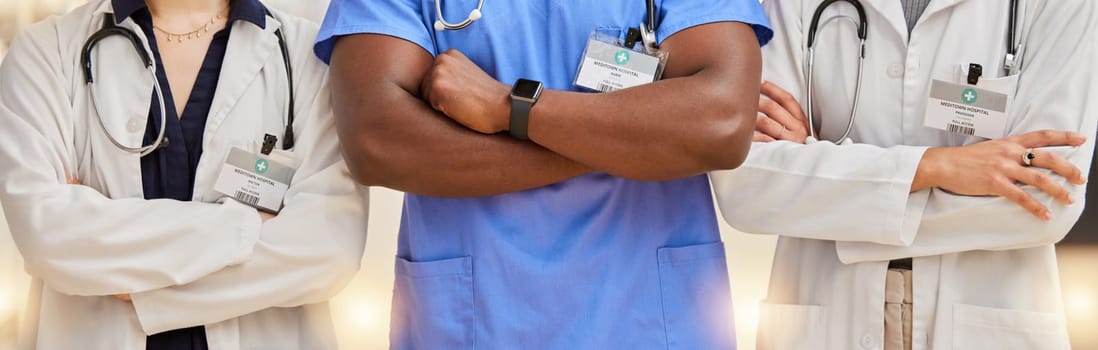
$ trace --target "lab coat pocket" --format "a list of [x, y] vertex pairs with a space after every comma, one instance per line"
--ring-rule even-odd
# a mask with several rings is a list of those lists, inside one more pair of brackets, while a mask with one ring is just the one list
[[474, 329], [475, 316], [473, 307], [472, 258], [468, 257], [422, 262], [415, 262], [398, 257], [396, 261], [396, 279], [393, 301], [391, 345], [392, 349], [474, 349]]
[[1001, 309], [961, 304], [955, 304], [953, 308], [953, 349], [989, 349], [1006, 350], [1041, 349], [1045, 350], [1070, 349], [1065, 320], [1062, 315], [1054, 313], [1033, 312]]
[[732, 307], [724, 247], [722, 242], [679, 247], [665, 247], [657, 250], [662, 303], [668, 345], [668, 349], [730, 349], [735, 347], [732, 319]]
[[823, 306], [814, 305], [775, 304], [763, 302], [760, 308], [760, 318], [757, 349], [767, 350], [821, 349], [826, 348], [823, 320]]

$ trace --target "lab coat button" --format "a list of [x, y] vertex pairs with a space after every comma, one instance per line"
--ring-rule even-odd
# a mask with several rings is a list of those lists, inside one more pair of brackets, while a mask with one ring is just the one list
[[132, 133], [136, 133], [141, 131], [142, 127], [141, 120], [137, 118], [132, 118], [128, 121], [127, 126], [127, 130]]
[[860, 343], [861, 347], [865, 349], [869, 349], [874, 348], [875, 344], [874, 337], [870, 334], [866, 334], [861, 337]]
[[887, 72], [888, 76], [895, 78], [899, 78], [903, 76], [905, 69], [904, 65], [897, 63], [889, 65]]

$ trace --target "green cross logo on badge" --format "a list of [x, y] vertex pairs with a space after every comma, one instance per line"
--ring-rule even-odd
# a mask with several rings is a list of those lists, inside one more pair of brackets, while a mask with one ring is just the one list
[[624, 65], [628, 63], [630, 59], [630, 54], [625, 50], [620, 50], [615, 54], [614, 59], [616, 64], [620, 65]]
[[961, 97], [963, 102], [970, 105], [974, 104], [977, 100], [978, 96], [977, 92], [971, 88], [966, 88], [962, 93]]
[[265, 159], [258, 159], [255, 164], [254, 169], [258, 174], [262, 174], [266, 172], [269, 168], [269, 164], [267, 160]]

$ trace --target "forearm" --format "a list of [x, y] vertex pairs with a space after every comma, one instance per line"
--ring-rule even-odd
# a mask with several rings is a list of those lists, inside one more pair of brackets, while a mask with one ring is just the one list
[[396, 113], [376, 113], [370, 122], [357, 129], [341, 127], [340, 132], [344, 150], [357, 180], [365, 185], [379, 185], [416, 194], [445, 197], [467, 197], [492, 195], [513, 192], [547, 185], [583, 174], [589, 170], [579, 164], [530, 142], [522, 142], [505, 135], [482, 135], [463, 128], [428, 108], [419, 100], [407, 98], [396, 106], [382, 106], [363, 110], [403, 111]]
[[839, 145], [823, 142], [806, 145], [789, 142], [755, 143], [746, 162], [737, 170], [712, 172], [710, 176], [721, 213], [729, 225], [743, 232], [822, 240], [868, 242], [892, 245], [910, 244], [914, 237], [919, 218], [922, 205], [913, 205], [908, 189], [916, 166], [925, 148], [905, 146], [886, 148], [867, 144]]
[[[920, 216], [911, 218], [921, 221], [912, 245], [900, 246], [853, 242], [837, 242], [838, 256], [845, 264], [869, 261], [883, 261], [911, 257], [930, 256], [980, 250], [1000, 251], [1055, 244], [1065, 236], [1081, 214], [1084, 203], [1080, 200], [1068, 206], [1035, 188], [1026, 186], [1024, 190], [1049, 209], [1051, 220], [1044, 221], [1034, 216], [1022, 207], [1002, 197], [982, 197], [960, 196], [937, 189], [930, 190], [929, 197]], [[1072, 195], [1082, 199], [1084, 186], [1072, 186]]]
[[[353, 177], [357, 182], [367, 185], [379, 185], [422, 195], [457, 197], [483, 196], [506, 193], [548, 185], [589, 172], [586, 167], [532, 143], [519, 141], [504, 135], [484, 135], [466, 129], [428, 106], [421, 98], [420, 83], [434, 60], [429, 54], [413, 44], [393, 37], [366, 34], [346, 37], [339, 40], [332, 58], [332, 102], [343, 150]], [[377, 52], [391, 52], [387, 56]], [[375, 64], [362, 64], [364, 60]]]
[[174, 329], [214, 323], [274, 307], [292, 307], [326, 301], [338, 293], [358, 271], [366, 238], [367, 209], [366, 202], [367, 192], [358, 190], [346, 176], [344, 164], [338, 163], [317, 173], [300, 186], [306, 191], [292, 193], [278, 216], [264, 223], [261, 237], [250, 259], [244, 263], [228, 267], [188, 284], [133, 294], [132, 299], [142, 326], [148, 334]]
[[676, 41], [673, 35], [663, 47], [671, 53], [665, 79], [654, 83], [604, 94], [589, 94], [559, 91], [546, 91], [531, 111], [529, 131], [531, 139], [551, 150], [592, 168], [623, 177], [641, 180], [667, 180], [692, 175], [711, 170], [736, 168], [743, 161], [749, 148], [756, 115], [761, 61], [754, 35], [749, 26], [737, 23], [708, 24], [719, 28], [699, 28], [707, 33], [718, 33], [726, 37], [719, 42], [741, 42], [720, 63], [710, 64], [685, 53], [690, 36], [701, 34], [684, 32], [685, 39]]
[[[607, 94], [588, 94], [547, 90], [532, 113], [529, 132], [531, 139], [555, 152], [588, 166], [617, 176], [639, 180], [667, 180], [693, 175], [711, 170], [736, 168], [742, 162], [748, 151], [755, 119], [754, 106], [734, 104], [731, 97], [737, 93], [734, 88], [720, 84], [703, 84], [696, 78], [681, 78], [660, 81], [652, 84]], [[758, 94], [755, 83], [753, 92], [739, 92], [743, 94]]]

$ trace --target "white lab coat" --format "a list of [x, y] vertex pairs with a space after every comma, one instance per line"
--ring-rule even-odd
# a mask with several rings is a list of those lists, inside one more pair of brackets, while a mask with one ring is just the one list
[[[267, 18], [266, 29], [241, 21], [235, 21], [203, 140], [204, 152], [197, 171], [193, 202], [143, 199], [139, 156], [116, 149], [101, 129], [80, 70], [80, 48], [112, 10], [108, 0], [94, 2], [27, 28], [16, 40], [0, 71], [0, 194], [14, 239], [34, 280], [20, 342], [21, 349], [144, 349], [146, 335], [205, 324], [210, 349], [329, 349], [337, 347], [327, 303], [357, 273], [366, 238], [366, 192], [353, 183], [340, 154], [329, 102], [326, 67], [311, 53], [317, 25], [281, 13]], [[263, 224], [256, 210], [213, 191], [213, 185], [229, 150], [235, 146], [249, 148], [267, 133], [281, 136], [288, 99], [284, 66], [274, 31], [281, 28], [288, 42], [296, 92], [296, 147], [290, 154], [302, 162], [285, 197], [283, 211], [275, 218]], [[118, 36], [100, 42], [93, 55], [100, 108], [107, 128], [126, 145], [141, 143], [153, 84], [130, 43]], [[119, 24], [146, 38], [130, 18]], [[66, 185], [67, 171], [79, 177], [81, 185]], [[132, 295], [132, 304], [109, 296], [123, 293]]]
[[[931, 78], [962, 82], [960, 65], [983, 64], [982, 84], [1005, 86], [1015, 91], [1007, 122], [1008, 135], [1043, 129], [1072, 130], [1092, 136], [1084, 146], [1059, 153], [1085, 172], [1091, 163], [1098, 112], [1098, 74], [1096, 70], [1098, 2], [1087, 0], [1020, 1], [1022, 68], [1018, 75], [1004, 76], [1008, 0], [933, 0], [909, 37], [900, 0], [863, 0], [869, 24], [863, 94], [853, 135], [856, 145], [840, 146], [824, 142], [806, 145], [787, 142], [755, 143], [741, 168], [711, 174], [723, 216], [730, 225], [745, 232], [780, 235], [767, 299], [761, 307], [759, 349], [882, 349], [885, 276], [889, 260], [914, 256], [913, 349], [1064, 349], [1069, 348], [1053, 244], [1064, 236], [1082, 212], [1085, 187], [1066, 184], [1077, 203], [1065, 206], [1031, 187], [1024, 188], [1052, 211], [1052, 222], [1042, 222], [1005, 198], [957, 196], [938, 189], [909, 193], [910, 183], [926, 146], [958, 146], [982, 141], [973, 137], [963, 137], [922, 126]], [[824, 138], [836, 139], [845, 127], [853, 97], [858, 41], [852, 23], [840, 21], [819, 32], [816, 55], [815, 100]], [[810, 19], [820, 0], [769, 0], [764, 3], [775, 30], [775, 38], [764, 50], [764, 77], [791, 92], [804, 106], [806, 78], [805, 45]], [[838, 12], [858, 18], [849, 5], [833, 5]]]

